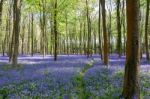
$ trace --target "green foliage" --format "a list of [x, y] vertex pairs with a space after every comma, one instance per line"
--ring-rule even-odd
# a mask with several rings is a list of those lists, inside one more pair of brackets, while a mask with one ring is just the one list
[[16, 66], [14, 66], [10, 64], [5, 64], [2, 68], [2, 70], [13, 70], [11, 69], [21, 70], [22, 66], [23, 65], [19, 64]]
[[85, 67], [83, 68], [81, 73], [85, 73], [88, 69], [92, 67], [94, 62], [92, 59], [91, 62], [87, 63]]
[[84, 74], [83, 73], [79, 73], [81, 74], [76, 75], [73, 80], [74, 80], [74, 81], [76, 84], [75, 89], [77, 92], [77, 94], [76, 94], [78, 97], [78, 99], [88, 99], [88, 98], [90, 95], [90, 93], [87, 93], [85, 90], [85, 83], [83, 79]]
[[87, 70], [93, 66], [94, 60], [91, 60], [90, 62], [86, 64], [86, 65], [79, 74], [73, 77], [73, 80], [76, 84], [75, 88], [77, 91], [77, 93], [78, 99], [88, 99], [89, 98], [91, 94], [90, 93], [86, 91], [85, 86], [85, 82], [83, 78], [84, 78], [84, 75]]
[[[124, 75], [123, 71], [119, 71], [115, 72], [111, 75], [108, 75], [107, 71], [109, 70], [105, 68], [106, 69], [102, 70], [103, 72], [98, 73], [97, 72], [95, 76], [90, 76], [89, 79], [83, 79], [85, 73], [81, 72], [77, 75], [73, 77], [73, 82], [74, 84], [73, 89], [70, 90], [72, 91], [66, 92], [63, 87], [60, 87], [59, 90], [60, 94], [55, 90], [53, 90], [52, 94], [57, 96], [54, 98], [56, 99], [63, 99], [63, 97], [67, 97], [70, 99], [120, 99], [119, 96], [121, 95], [122, 89], [123, 75]], [[24, 86], [28, 86], [29, 90], [28, 88], [29, 93], [25, 93], [23, 94], [21, 94], [21, 98], [29, 99], [31, 98], [30, 94], [31, 93], [36, 90], [37, 85], [36, 81], [34, 82], [27, 81], [17, 84], [10, 84], [6, 87], [0, 88], [0, 99], [4, 99], [5, 98], [7, 99], [8, 95], [13, 94], [18, 95], [16, 96], [20, 97], [20, 92], [23, 93], [25, 89], [23, 88], [27, 88]], [[149, 88], [150, 84], [149, 73], [144, 73], [146, 74], [141, 73], [141, 98], [144, 99], [148, 99], [148, 98], [150, 95]], [[42, 96], [39, 94], [37, 95], [32, 96], [33, 99], [41, 99]], [[92, 91], [87, 90], [88, 86], [96, 89]], [[53, 98], [54, 97], [46, 97], [49, 99]], [[57, 93], [60, 95], [56, 95]], [[100, 91], [101, 93], [101, 94], [99, 93]], [[49, 83], [51, 83], [50, 81]]]
[[0, 89], [0, 99], [5, 99], [9, 93], [9, 90], [5, 88], [4, 89]]
[[37, 85], [36, 86], [36, 82], [35, 84], [34, 82], [30, 84], [30, 87], [29, 87], [31, 91], [35, 89]]

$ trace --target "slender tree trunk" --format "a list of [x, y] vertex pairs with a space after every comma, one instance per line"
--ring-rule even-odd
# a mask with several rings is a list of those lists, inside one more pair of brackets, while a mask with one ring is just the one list
[[[3, 7], [3, 1], [5, 0], [1, 0], [0, 3], [0, 27], [2, 23], [2, 18], [1, 20]], [[4, 57], [5, 49], [5, 43], [4, 45], [5, 41], [6, 40], [2, 41], [2, 47], [3, 55]]]
[[31, 22], [30, 17], [30, 13], [28, 17], [29, 18], [28, 21], [29, 22], [28, 25], [28, 44], [27, 44], [28, 46], [27, 51], [29, 55], [30, 53], [30, 48], [31, 42], [30, 44], [31, 40], [30, 41], [31, 37], [31, 25], [30, 20]]
[[99, 53], [101, 57], [101, 60], [103, 60], [103, 55], [102, 48], [101, 35], [101, 0], [99, 0], [99, 15], [98, 28], [99, 41]]
[[86, 12], [87, 20], [87, 25], [88, 31], [88, 35], [87, 48], [87, 58], [91, 57], [90, 56], [90, 54], [91, 46], [90, 48], [91, 38], [91, 30], [90, 23], [89, 10], [88, 1], [86, 0], [86, 6], [87, 14]]
[[2, 48], [3, 56], [5, 56], [5, 40], [3, 40], [2, 43]]
[[66, 29], [66, 38], [67, 38], [66, 42], [67, 44], [66, 43], [67, 49], [67, 55], [69, 55], [69, 39], [68, 26], [68, 15], [66, 11], [65, 13], [65, 17]]
[[34, 52], [34, 26], [33, 28], [34, 22], [34, 16], [32, 12], [31, 19], [31, 28], [32, 26], [31, 35], [31, 56], [33, 56]]
[[[144, 48], [145, 46], [144, 42], [143, 44], [144, 38], [143, 40], [144, 36], [143, 35], [144, 23], [143, 23], [145, 19], [144, 18], [142, 19], [141, 17], [140, 24], [140, 31], [141, 43], [140, 48]], [[141, 49], [140, 51], [141, 57], [142, 60], [143, 54], [143, 53], [145, 49]]]
[[109, 5], [111, 6], [108, 7], [109, 11], [108, 9], [109, 13], [109, 17], [108, 28], [108, 38], [109, 42], [108, 40], [109, 44], [108, 42], [109, 46], [109, 49], [108, 47], [109, 50], [108, 51], [110, 52], [108, 53], [113, 53], [112, 50], [113, 50], [112, 45], [113, 47], [112, 38], [112, 1], [110, 0], [109, 2], [111, 3]]
[[148, 33], [148, 29], [149, 15], [149, 9], [150, 1], [148, 0], [147, 1], [146, 15], [145, 26], [145, 40], [146, 54], [146, 59], [149, 60], [150, 60], [149, 53], [149, 47], [148, 40], [149, 42], [148, 38], [149, 36]]
[[102, 11], [102, 15], [103, 27], [103, 31], [104, 41], [104, 45], [103, 49], [104, 53], [104, 64], [107, 65], [108, 65], [108, 47], [109, 49], [108, 44], [108, 36], [106, 28], [106, 18], [105, 5], [105, 0], [103, 0], [101, 1]]
[[3, 5], [4, 0], [1, 0], [0, 3], [0, 26], [2, 21], [1, 17], [2, 17]]
[[3, 56], [4, 56], [6, 51], [8, 54], [9, 45], [8, 47], [9, 43], [9, 20], [8, 22], [9, 18], [8, 20], [9, 17], [7, 13], [6, 26], [6, 32], [4, 42], [5, 45], [4, 46]]
[[10, 46], [9, 51], [9, 62], [12, 63], [12, 59], [14, 47], [14, 33], [12, 33], [11, 42], [9, 48]]
[[122, 41], [121, 28], [120, 15], [120, 0], [117, 0], [117, 30], [118, 34], [117, 43], [117, 51], [120, 58], [122, 53], [122, 51], [121, 53], [122, 45]]
[[24, 37], [22, 37], [22, 41], [21, 50], [22, 56], [24, 53]]
[[23, 24], [22, 29], [22, 34], [20, 36], [21, 40], [22, 40], [21, 50], [22, 56], [24, 53], [24, 46], [25, 34], [25, 24]]
[[83, 35], [84, 40], [83, 38], [84, 42], [83, 40], [84, 44], [84, 55], [88, 54], [86, 52], [86, 30], [85, 26], [86, 28], [86, 23], [84, 22], [83, 30], [84, 36]]
[[12, 64], [13, 66], [17, 65], [18, 62], [17, 61], [18, 54], [19, 44], [19, 39], [20, 25], [20, 16], [21, 4], [21, 0], [14, 0], [13, 9], [13, 21], [14, 19], [13, 27], [13, 32], [14, 36], [13, 34], [14, 38], [13, 40], [15, 41], [11, 41], [14, 43], [13, 46], [12, 60]]
[[127, 42], [126, 59], [125, 74], [124, 78], [123, 95], [125, 99], [140, 99], [140, 95], [139, 80], [139, 73], [140, 57], [140, 43], [139, 34], [140, 36], [139, 29], [139, 1], [141, 0], [127, 0]]
[[54, 61], [58, 60], [57, 59], [57, 58], [58, 48], [57, 50], [58, 47], [57, 42], [58, 44], [58, 39], [57, 34], [58, 36], [57, 27], [57, 0], [55, 0], [54, 9], [54, 34], [55, 32], [54, 37], [54, 46], [55, 44], [54, 49]]
[[123, 51], [125, 56], [126, 52], [125, 53], [126, 49], [126, 28], [125, 24], [126, 20], [125, 15], [125, 1], [121, 1], [123, 2], [122, 7], [122, 21], [123, 33], [122, 31], [124, 40], [123, 47], [124, 45]]
[[82, 23], [80, 21], [80, 32], [79, 39], [80, 43], [79, 41], [79, 49], [80, 47], [79, 51], [80, 49], [80, 54], [82, 54], [82, 47], [83, 49], [82, 44]]

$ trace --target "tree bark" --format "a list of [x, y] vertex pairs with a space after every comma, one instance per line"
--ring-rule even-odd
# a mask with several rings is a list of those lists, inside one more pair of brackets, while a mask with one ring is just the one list
[[149, 49], [148, 36], [149, 36], [148, 33], [148, 29], [149, 15], [149, 7], [150, 3], [149, 0], [147, 0], [147, 3], [146, 14], [145, 27], [145, 40], [146, 54], [146, 59], [149, 60], [150, 60], [149, 53]]
[[1, 0], [0, 3], [0, 26], [2, 21], [1, 17], [2, 17], [3, 5], [4, 0]]
[[98, 29], [99, 43], [99, 53], [101, 57], [101, 60], [103, 60], [103, 55], [102, 48], [102, 44], [101, 37], [102, 39], [101, 34], [101, 0], [99, 0], [99, 16], [98, 25]]
[[140, 95], [139, 80], [139, 73], [140, 57], [140, 48], [139, 31], [139, 0], [127, 0], [127, 41], [126, 58], [126, 62], [125, 71], [124, 80], [123, 93], [123, 97], [126, 99], [140, 99]]
[[90, 52], [91, 48], [91, 45], [90, 47], [91, 43], [91, 24], [90, 20], [89, 11], [88, 1], [86, 0], [86, 8], [87, 14], [86, 12], [87, 21], [88, 35], [87, 48], [87, 58], [91, 57], [90, 56], [91, 50]]
[[58, 60], [57, 59], [57, 55], [58, 49], [57, 50], [58, 44], [57, 46], [58, 40], [57, 42], [58, 39], [57, 34], [58, 36], [57, 27], [57, 0], [55, 0], [54, 9], [54, 46], [55, 44], [54, 49], [54, 61]]
[[106, 17], [105, 4], [105, 0], [101, 0], [102, 11], [102, 15], [103, 29], [104, 43], [103, 52], [104, 50], [104, 64], [107, 65], [108, 65], [108, 47], [109, 49], [108, 44], [108, 36], [106, 28]]
[[14, 0], [13, 9], [13, 33], [14, 39], [11, 41], [14, 43], [12, 48], [13, 48], [12, 52], [13, 50], [12, 57], [12, 65], [15, 66], [16, 66], [18, 62], [17, 61], [18, 54], [19, 44], [19, 39], [20, 25], [20, 16], [21, 4], [21, 0]]
[[120, 58], [122, 53], [121, 51], [122, 47], [121, 49], [122, 45], [122, 39], [121, 28], [120, 15], [120, 0], [117, 0], [117, 30], [118, 34], [117, 43], [117, 51]]
[[34, 16], [32, 12], [31, 17], [31, 28], [32, 26], [31, 35], [31, 56], [33, 56], [34, 52], [34, 26], [33, 28], [34, 22]]

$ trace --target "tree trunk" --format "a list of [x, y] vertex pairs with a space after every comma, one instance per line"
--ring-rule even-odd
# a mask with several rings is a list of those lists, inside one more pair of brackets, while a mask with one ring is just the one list
[[14, 39], [13, 40], [15, 41], [11, 41], [14, 43], [12, 48], [14, 49], [11, 51], [13, 51], [12, 56], [12, 65], [15, 66], [17, 65], [18, 49], [19, 47], [19, 39], [20, 25], [20, 16], [21, 4], [21, 0], [14, 0], [13, 9], [13, 22], [14, 20], [13, 25], [13, 29]]
[[117, 51], [120, 58], [122, 53], [121, 51], [122, 45], [122, 38], [121, 40], [122, 37], [121, 32], [121, 28], [120, 15], [120, 0], [117, 0], [117, 30], [118, 34], [117, 43]]
[[2, 15], [3, 5], [4, 0], [1, 0], [0, 3], [0, 26], [1, 24], [2, 18], [1, 20]]
[[55, 44], [54, 49], [54, 61], [58, 60], [57, 59], [57, 53], [58, 51], [57, 46], [58, 48], [57, 41], [58, 37], [56, 36], [58, 35], [57, 28], [57, 0], [55, 0], [54, 9], [54, 44], [55, 42], [54, 46]]
[[104, 41], [104, 45], [103, 49], [104, 53], [104, 64], [107, 65], [108, 65], [108, 47], [109, 49], [108, 44], [108, 36], [106, 28], [106, 18], [105, 5], [105, 0], [103, 0], [101, 1], [102, 11], [102, 15], [103, 27], [103, 31]]
[[32, 20], [31, 19], [32, 24], [31, 25], [32, 29], [31, 34], [31, 41], [32, 39], [31, 44], [31, 56], [33, 56], [34, 52], [34, 26], [33, 28], [34, 22], [34, 17], [32, 12], [31, 18]]
[[31, 17], [30, 13], [28, 17], [29, 18], [28, 23], [29, 21], [28, 26], [28, 42], [27, 46], [28, 44], [27, 48], [28, 46], [27, 51], [29, 55], [31, 50], [30, 49], [31, 42], [30, 44], [31, 40], [31, 24], [30, 20], [31, 22], [30, 15]]
[[149, 15], [149, 7], [150, 3], [149, 0], [147, 0], [147, 3], [146, 14], [145, 27], [145, 40], [146, 54], [146, 59], [149, 60], [150, 60], [149, 54], [149, 50], [148, 37], [149, 36], [148, 33], [148, 29]]
[[101, 9], [100, 4], [101, 6], [101, 0], [99, 0], [99, 17], [98, 26], [98, 30], [99, 42], [99, 53], [101, 57], [101, 60], [103, 60], [103, 55], [102, 48], [101, 35]]
[[140, 99], [140, 95], [139, 80], [139, 73], [140, 57], [140, 48], [139, 31], [139, 0], [127, 0], [127, 42], [126, 59], [125, 74], [124, 78], [123, 95], [124, 98], [127, 99]]
[[125, 50], [126, 52], [126, 28], [125, 24], [126, 20], [125, 15], [125, 10], [124, 12], [125, 8], [125, 1], [122, 1], [122, 24], [123, 32], [122, 30], [124, 40], [123, 47], [124, 56], [126, 53]]
[[[24, 53], [24, 47], [25, 35], [25, 24], [23, 24], [22, 28], [22, 32], [21, 36], [20, 36], [22, 41], [21, 50], [22, 56]], [[25, 22], [24, 20], [23, 22]]]
[[91, 48], [90, 44], [91, 42], [91, 24], [90, 26], [91, 22], [90, 24], [89, 10], [88, 1], [86, 0], [86, 8], [87, 14], [86, 12], [87, 20], [87, 25], [88, 31], [88, 35], [87, 48], [87, 58], [91, 57], [90, 56], [91, 50], [90, 52]]

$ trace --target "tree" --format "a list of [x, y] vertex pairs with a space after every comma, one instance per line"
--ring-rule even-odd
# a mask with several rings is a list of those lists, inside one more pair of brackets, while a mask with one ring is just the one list
[[46, 36], [46, 0], [41, 0], [42, 2], [41, 3], [41, 7], [42, 5], [40, 12], [40, 18], [41, 16], [40, 21], [41, 25], [40, 23], [41, 27], [40, 25], [41, 29], [41, 34], [42, 32], [41, 37], [41, 41], [42, 45], [41, 43], [42, 47], [41, 50], [42, 48], [42, 53], [44, 57], [46, 54], [46, 39], [47, 41]]
[[87, 47], [87, 58], [89, 58], [91, 51], [90, 53], [91, 48], [90, 50], [91, 46], [90, 48], [91, 38], [91, 24], [90, 20], [89, 11], [88, 1], [86, 0], [86, 13], [87, 11], [86, 15], [87, 19], [87, 24], [88, 34]]
[[117, 43], [117, 49], [119, 57], [121, 57], [121, 52], [122, 42], [121, 35], [122, 37], [121, 32], [121, 28], [120, 15], [120, 0], [117, 0], [117, 30], [118, 34]]
[[34, 16], [32, 12], [31, 17], [31, 28], [32, 26], [31, 35], [31, 56], [33, 56], [34, 52], [34, 26], [33, 28], [34, 22]]
[[21, 0], [14, 0], [13, 5], [13, 32], [12, 37], [12, 41], [11, 45], [12, 43], [11, 51], [12, 49], [11, 53], [12, 51], [10, 59], [12, 56], [12, 60], [11, 58], [10, 60], [13, 66], [14, 64], [14, 66], [17, 65], [17, 59], [18, 53], [19, 43], [19, 39], [20, 25], [20, 18], [21, 4]]
[[149, 47], [148, 40], [148, 29], [149, 15], [149, 7], [150, 3], [149, 0], [147, 0], [147, 3], [146, 14], [145, 27], [145, 40], [146, 54], [146, 59], [149, 60], [150, 59], [149, 54], [149, 49], [148, 45]]
[[1, 0], [0, 3], [0, 25], [1, 23], [1, 19], [3, 7], [3, 4], [4, 0]]
[[30, 40], [31, 36], [31, 14], [28, 14], [28, 42], [27, 46], [28, 44], [27, 48], [28, 54], [29, 54], [31, 50], [30, 51], [31, 47], [30, 45], [31, 45], [30, 41], [31, 43], [31, 38]]
[[103, 52], [104, 50], [104, 56], [103, 54], [104, 58], [104, 64], [107, 65], [108, 65], [108, 36], [106, 28], [106, 18], [105, 5], [105, 0], [101, 0], [102, 12], [102, 17], [103, 29], [104, 43]]
[[24, 54], [24, 50], [25, 40], [25, 28], [26, 30], [25, 21], [26, 19], [24, 17], [23, 22], [25, 24], [22, 24], [22, 33], [20, 33], [21, 43], [22, 41], [21, 46], [21, 54], [23, 55]]
[[99, 43], [99, 53], [101, 56], [101, 61], [103, 58], [102, 46], [101, 35], [101, 0], [99, 0], [99, 16], [98, 25], [98, 29]]
[[107, 5], [107, 7], [109, 15], [107, 26], [108, 30], [108, 36], [109, 48], [109, 52], [112, 53], [112, 48], [113, 50], [112, 46], [113, 48], [112, 37], [113, 37], [112, 32], [113, 34], [112, 29], [112, 0], [109, 0], [109, 5]]
[[140, 99], [140, 95], [139, 80], [139, 73], [140, 53], [140, 49], [139, 32], [139, 0], [127, 0], [127, 45], [126, 54], [126, 58], [125, 73], [124, 78], [123, 93], [123, 97], [126, 99]]
[[57, 55], [58, 49], [57, 50], [58, 44], [57, 46], [58, 41], [57, 43], [58, 38], [57, 35], [58, 35], [57, 28], [57, 0], [54, 0], [54, 61], [58, 60], [57, 59]]

